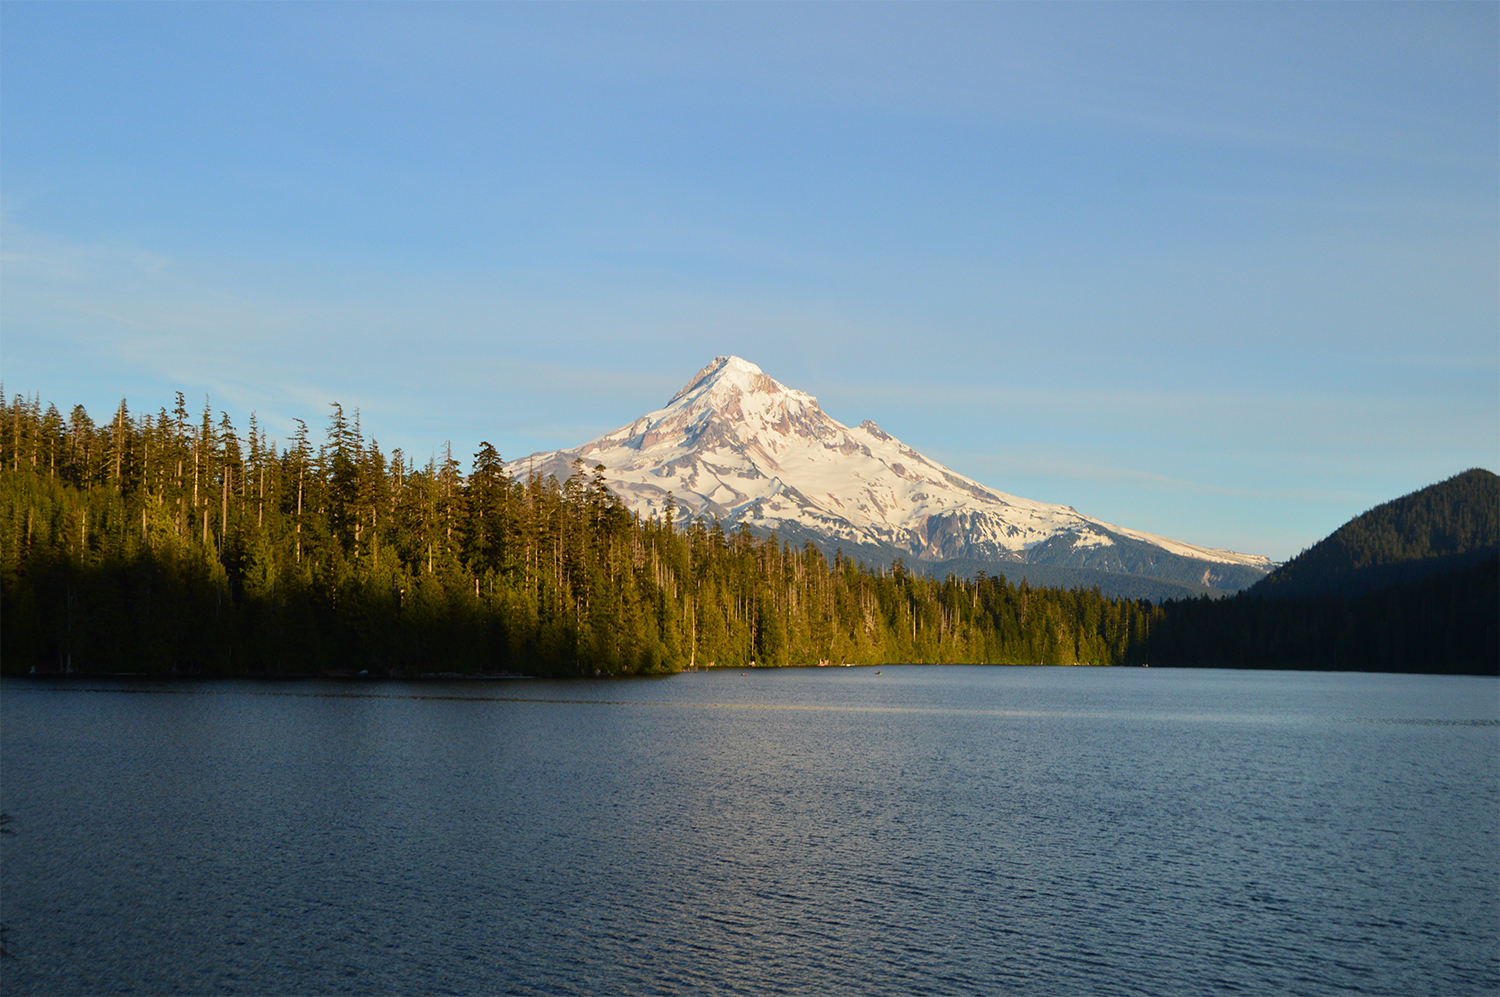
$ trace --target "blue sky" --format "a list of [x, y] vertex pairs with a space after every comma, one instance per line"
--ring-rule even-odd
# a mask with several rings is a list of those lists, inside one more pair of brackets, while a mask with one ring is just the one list
[[911, 446], [990, 486], [1182, 540], [1287, 558], [1368, 507], [1476, 465], [1500, 469], [1500, 25], [1497, 4], [424, 5], [6, 4], [0, 7], [0, 368], [5, 390], [106, 415], [121, 398], [153, 412], [180, 391], [245, 425], [252, 409], [282, 439], [296, 416], [323, 427], [331, 400], [360, 410], [365, 432], [424, 461], [447, 440], [464, 456], [487, 438], [508, 458], [578, 444], [658, 406], [715, 355], [740, 354], [851, 425], [869, 417]]

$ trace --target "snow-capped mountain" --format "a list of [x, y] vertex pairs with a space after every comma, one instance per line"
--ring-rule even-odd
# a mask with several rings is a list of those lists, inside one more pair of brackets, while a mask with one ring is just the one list
[[507, 464], [511, 474], [569, 477], [579, 459], [588, 470], [602, 463], [606, 481], [628, 506], [645, 518], [662, 515], [669, 493], [683, 516], [711, 515], [731, 527], [742, 523], [792, 539], [815, 539], [869, 553], [889, 552], [919, 561], [1028, 562], [1152, 576], [1214, 587], [1239, 588], [1254, 582], [1274, 565], [1265, 557], [1206, 548], [1105, 523], [1065, 506], [1032, 501], [989, 489], [921, 455], [867, 421], [851, 429], [826, 414], [812, 396], [782, 385], [742, 358], [721, 356], [700, 371], [666, 406], [573, 450], [537, 454]]

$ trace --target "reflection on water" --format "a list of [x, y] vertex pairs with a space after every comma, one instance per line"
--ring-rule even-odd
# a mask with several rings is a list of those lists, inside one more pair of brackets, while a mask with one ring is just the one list
[[0, 801], [16, 833], [4, 838], [0, 909], [13, 959], [0, 960], [4, 993], [401, 992], [620, 993], [1128, 993], [1283, 992], [1490, 993], [1500, 987], [1500, 744], [1496, 681], [1449, 677], [932, 667], [703, 673], [650, 681], [131, 685], [4, 682]]

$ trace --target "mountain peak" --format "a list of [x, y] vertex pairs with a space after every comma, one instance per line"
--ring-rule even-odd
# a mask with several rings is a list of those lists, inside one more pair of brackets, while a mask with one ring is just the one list
[[720, 356], [700, 370], [687, 385], [677, 392], [667, 403], [669, 408], [682, 404], [690, 406], [707, 396], [710, 406], [718, 408], [743, 395], [787, 395], [816, 406], [816, 400], [804, 393], [789, 389], [768, 376], [755, 364], [736, 356]]

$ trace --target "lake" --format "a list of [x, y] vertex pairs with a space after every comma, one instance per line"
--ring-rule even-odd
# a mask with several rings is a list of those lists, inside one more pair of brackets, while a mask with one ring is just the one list
[[154, 683], [6, 679], [0, 687], [0, 808], [11, 818], [0, 844], [0, 919], [6, 924], [3, 993], [1024, 994], [1492, 994], [1500, 989], [1500, 682], [1477, 677], [1136, 669], [887, 666], [881, 668], [721, 671], [633, 681]]

